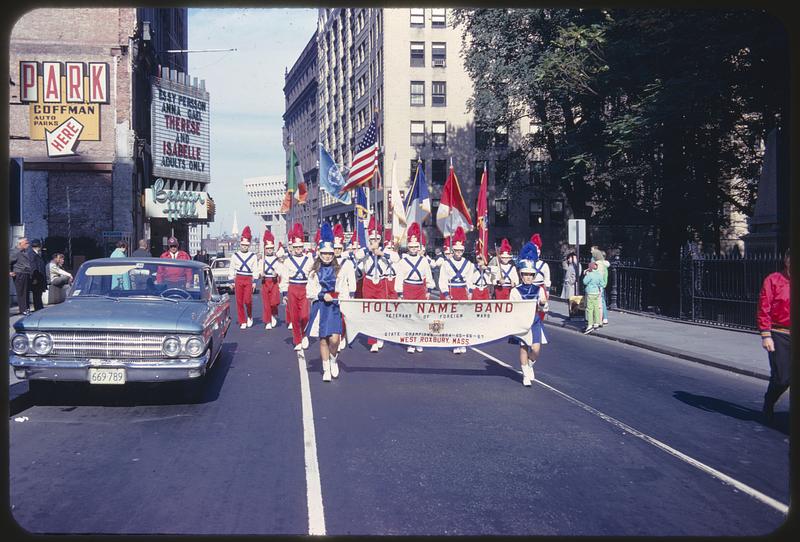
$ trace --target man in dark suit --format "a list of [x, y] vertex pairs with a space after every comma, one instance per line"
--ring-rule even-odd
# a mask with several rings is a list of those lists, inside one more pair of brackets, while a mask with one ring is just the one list
[[31, 267], [31, 291], [33, 298], [34, 311], [43, 309], [43, 295], [47, 288], [47, 275], [46, 264], [41, 254], [42, 248], [41, 242], [37, 239], [31, 241], [31, 246], [28, 250], [28, 255]]
[[28, 257], [29, 244], [27, 238], [20, 238], [17, 244], [17, 248], [12, 251], [9, 258], [10, 268], [9, 276], [14, 280], [15, 287], [19, 312], [20, 316], [29, 314], [29, 303], [28, 299], [29, 295], [31, 278], [31, 265], [29, 255]]

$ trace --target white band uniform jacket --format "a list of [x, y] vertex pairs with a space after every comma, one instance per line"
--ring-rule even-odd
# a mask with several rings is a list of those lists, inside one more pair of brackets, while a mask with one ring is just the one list
[[397, 272], [397, 263], [399, 262], [400, 258], [397, 252], [392, 249], [384, 249], [383, 252], [384, 263], [386, 264], [386, 270], [385, 268], [384, 278], [390, 280], [394, 283]]
[[248, 276], [257, 279], [260, 275], [260, 265], [257, 254], [253, 252], [246, 252], [236, 251], [231, 257], [231, 263], [228, 272], [228, 278], [232, 280], [237, 276]]
[[374, 284], [380, 283], [386, 275], [388, 268], [388, 264], [383, 256], [377, 256], [369, 252], [363, 258], [358, 261], [358, 268], [366, 279], [370, 280]]
[[[356, 271], [352, 262], [345, 253], [338, 257], [338, 261], [340, 266], [339, 276], [343, 275], [347, 285], [347, 289], [351, 298], [355, 296], [357, 285]], [[338, 276], [337, 281], [338, 283]]]
[[[517, 286], [520, 282], [514, 262], [509, 261], [507, 264], [501, 262], [496, 266], [492, 266], [493, 278], [495, 284], [499, 284], [500, 286], [509, 288]], [[549, 268], [548, 270], [548, 281], [549, 279]]]
[[270, 256], [264, 256], [260, 267], [261, 273], [261, 278], [271, 279], [274, 278], [279, 278], [283, 283], [284, 269], [284, 264], [278, 256], [274, 255]]
[[306, 281], [313, 266], [314, 258], [310, 255], [304, 253], [300, 256], [288, 255], [283, 262], [282, 276], [280, 284], [280, 292], [288, 291], [289, 284], [294, 284], [302, 286], [306, 286], [305, 281], [301, 281], [299, 277], [305, 277]]
[[[474, 287], [476, 268], [472, 262], [463, 257], [459, 260], [451, 259], [445, 259], [440, 268], [439, 281], [438, 285], [439, 289], [442, 294], [448, 293], [451, 287], [457, 287], [462, 286], [466, 287], [469, 293]], [[452, 267], [455, 266], [456, 271], [459, 271], [464, 283], [452, 282], [455, 277], [455, 272]]]
[[[432, 271], [427, 257], [419, 253], [415, 257], [407, 253], [403, 255], [395, 266], [397, 273], [394, 284], [397, 295], [402, 295], [404, 283], [407, 279], [410, 283], [424, 284], [428, 291], [432, 290], [435, 285], [433, 278]], [[412, 271], [416, 265], [416, 273]]]

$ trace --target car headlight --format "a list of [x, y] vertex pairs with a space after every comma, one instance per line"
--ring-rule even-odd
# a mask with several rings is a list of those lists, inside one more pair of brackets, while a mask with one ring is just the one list
[[197, 337], [192, 337], [187, 341], [185, 346], [185, 350], [188, 355], [192, 357], [197, 357], [201, 355], [205, 348], [205, 343], [201, 338]]
[[39, 355], [45, 355], [49, 354], [52, 350], [53, 346], [53, 342], [50, 336], [46, 334], [40, 334], [35, 336], [33, 340], [32, 345], [34, 352]]
[[13, 336], [11, 343], [13, 352], [19, 355], [27, 353], [29, 347], [29, 343], [28, 338], [25, 334], [17, 334]]
[[170, 357], [175, 357], [179, 355], [181, 350], [181, 347], [179, 339], [175, 337], [168, 337], [163, 340], [162, 346], [162, 350], [164, 354]]

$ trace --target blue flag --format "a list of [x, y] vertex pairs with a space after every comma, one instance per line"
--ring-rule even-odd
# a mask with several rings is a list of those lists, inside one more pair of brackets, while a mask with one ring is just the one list
[[366, 230], [366, 225], [369, 220], [368, 204], [365, 190], [363, 186], [356, 189], [356, 224], [358, 240], [361, 247], [367, 247]]
[[417, 166], [413, 181], [407, 195], [405, 204], [407, 226], [416, 221], [421, 226], [430, 214], [431, 207], [430, 197], [425, 176], [424, 169], [420, 160]]
[[338, 201], [347, 205], [351, 204], [352, 200], [349, 192], [342, 193], [342, 188], [345, 182], [338, 167], [322, 144], [319, 144], [319, 175], [320, 187]]

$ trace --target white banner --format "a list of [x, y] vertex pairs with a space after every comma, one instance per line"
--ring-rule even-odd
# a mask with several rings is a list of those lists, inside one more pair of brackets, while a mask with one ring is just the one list
[[537, 308], [536, 300], [524, 301], [490, 300], [484, 301], [424, 301], [351, 299], [338, 301], [345, 320], [348, 342], [352, 342], [359, 333], [382, 340], [410, 346], [453, 348], [463, 346], [472, 346], [490, 342], [510, 336], [515, 336], [530, 344], [531, 340], [531, 329]]

